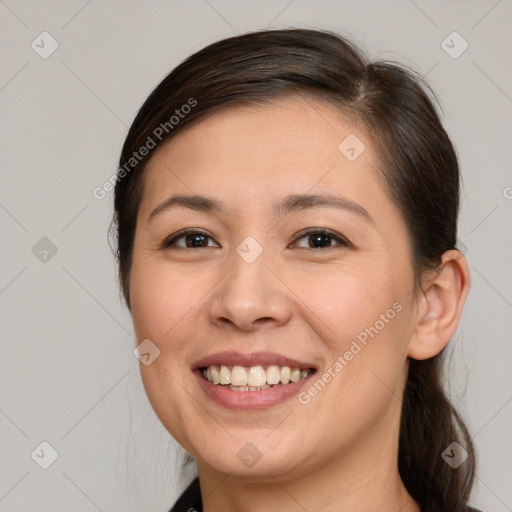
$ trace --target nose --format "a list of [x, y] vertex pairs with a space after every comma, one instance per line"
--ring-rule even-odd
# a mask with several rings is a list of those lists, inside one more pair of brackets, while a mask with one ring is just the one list
[[210, 321], [218, 326], [234, 328], [248, 332], [264, 327], [274, 327], [286, 324], [289, 320], [291, 315], [290, 303], [286, 286], [276, 276], [277, 272], [271, 270], [265, 263], [265, 258], [261, 256], [254, 262], [248, 263], [235, 254], [233, 266], [218, 286], [210, 304]]

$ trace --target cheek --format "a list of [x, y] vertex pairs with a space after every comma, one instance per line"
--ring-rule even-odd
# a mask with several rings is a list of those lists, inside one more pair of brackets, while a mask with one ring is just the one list
[[288, 279], [293, 284], [292, 289], [297, 296], [311, 311], [308, 315], [319, 324], [324, 324], [325, 340], [335, 349], [343, 352], [346, 348], [346, 344], [377, 322], [381, 328], [381, 315], [385, 315], [391, 309], [388, 315], [394, 318], [393, 305], [400, 293], [395, 288], [392, 277], [389, 273], [379, 271], [380, 267], [370, 262], [363, 264], [359, 261], [357, 265], [349, 263], [344, 263], [323, 268], [319, 266], [314, 272], [295, 273], [290, 275]]
[[330, 401], [342, 402], [347, 406], [353, 405], [354, 411], [361, 410], [362, 402], [372, 409], [376, 396], [386, 397], [391, 394], [388, 388], [398, 387], [406, 359], [407, 335], [407, 318], [400, 291], [393, 283], [393, 276], [376, 265], [353, 265], [316, 271], [313, 278], [311, 273], [295, 278], [293, 291], [305, 302], [304, 312], [315, 325], [314, 329], [319, 334], [333, 364], [324, 371], [337, 376], [331, 380], [334, 385], [329, 385]]
[[168, 262], [139, 262], [134, 259], [130, 284], [131, 310], [133, 323], [138, 343], [148, 338], [160, 348], [160, 356], [148, 366], [140, 365], [141, 378], [148, 398], [156, 414], [162, 423], [182, 446], [190, 451], [188, 443], [188, 425], [197, 423], [197, 419], [201, 417], [202, 411], [197, 409], [197, 402], [190, 399], [190, 393], [183, 393], [189, 379], [193, 379], [187, 363], [182, 363], [193, 358], [194, 347], [189, 347], [186, 341], [194, 331], [194, 314], [201, 305], [201, 298], [205, 296], [212, 285], [204, 281], [202, 274], [189, 275], [185, 272], [169, 268]]
[[131, 312], [138, 341], [147, 338], [159, 341], [167, 340], [180, 330], [181, 324], [185, 324], [187, 317], [195, 307], [199, 307], [201, 299], [206, 293], [209, 287], [208, 281], [200, 278], [198, 273], [190, 275], [177, 269], [173, 269], [164, 263], [154, 262], [139, 263], [135, 260], [133, 265], [130, 284]]

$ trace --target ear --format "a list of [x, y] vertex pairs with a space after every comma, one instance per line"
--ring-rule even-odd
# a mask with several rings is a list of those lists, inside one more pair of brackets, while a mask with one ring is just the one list
[[409, 344], [407, 354], [411, 358], [421, 360], [433, 357], [442, 351], [448, 343], [455, 332], [461, 317], [462, 311], [470, 287], [470, 278], [466, 258], [458, 250], [450, 250], [443, 254], [440, 266], [434, 273], [427, 276], [422, 283], [422, 290], [419, 295], [417, 312], [418, 316], [417, 323]]

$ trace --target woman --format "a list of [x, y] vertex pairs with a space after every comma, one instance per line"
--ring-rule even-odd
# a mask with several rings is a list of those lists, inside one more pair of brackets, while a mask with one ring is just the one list
[[191, 56], [170, 73], [149, 96], [131, 126], [122, 151], [115, 192], [115, 222], [121, 287], [134, 322], [145, 392], [162, 424], [197, 462], [198, 476], [171, 510], [244, 511], [276, 510], [434, 512], [464, 512], [474, 477], [474, 453], [469, 433], [443, 391], [442, 355], [459, 322], [470, 281], [465, 257], [455, 248], [459, 199], [459, 170], [456, 154], [421, 79], [398, 65], [368, 61], [354, 45], [338, 35], [323, 31], [291, 29], [255, 32], [217, 42]]

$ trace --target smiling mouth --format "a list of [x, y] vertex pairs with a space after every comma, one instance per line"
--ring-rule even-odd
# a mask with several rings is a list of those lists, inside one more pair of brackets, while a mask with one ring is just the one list
[[316, 371], [312, 368], [292, 368], [288, 366], [284, 366], [270, 365], [266, 367], [261, 365], [253, 366], [225, 365], [211, 365], [199, 369], [203, 378], [212, 384], [240, 392], [253, 391], [261, 391], [280, 386], [284, 386], [296, 383], [306, 378]]

